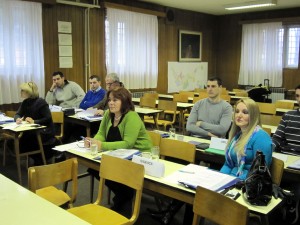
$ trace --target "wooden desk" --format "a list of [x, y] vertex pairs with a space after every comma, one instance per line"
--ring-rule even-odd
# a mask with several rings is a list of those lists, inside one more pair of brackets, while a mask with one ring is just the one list
[[76, 114], [72, 116], [65, 116], [65, 121], [63, 122], [67, 123], [71, 123], [80, 125], [85, 127], [86, 128], [87, 136], [87, 137], [91, 137], [91, 125], [94, 124], [99, 125], [101, 121], [102, 120], [96, 121], [90, 121], [79, 118], [77, 118]]
[[143, 120], [141, 121], [144, 121], [144, 117], [145, 115], [150, 116], [152, 116], [155, 124], [155, 127], [157, 127], [157, 114], [163, 111], [163, 110], [158, 109], [144, 108], [137, 106], [135, 106], [135, 111], [139, 114], [141, 119]]
[[[167, 183], [164, 179], [165, 177], [182, 168], [184, 165], [179, 164], [164, 160], [160, 160], [165, 163], [165, 176], [161, 178], [152, 177], [152, 176], [145, 175], [144, 186], [144, 190], [150, 191], [157, 194], [161, 194], [184, 202], [192, 205], [194, 200], [195, 191], [184, 187], [178, 184]], [[98, 170], [100, 169], [100, 162], [92, 159], [94, 158], [89, 154], [76, 151], [72, 150], [69, 150], [66, 152], [69, 157], [77, 157], [79, 163], [91, 168]], [[237, 201], [242, 204], [248, 207], [251, 211], [267, 216], [281, 201], [281, 199], [276, 199], [272, 198], [272, 199], [268, 206], [264, 207], [260, 206], [255, 206], [251, 205], [245, 201], [241, 196]]]
[[[1, 132], [6, 133], [13, 137], [15, 150], [17, 169], [18, 171], [19, 183], [22, 184], [22, 178], [20, 160], [21, 157], [40, 153], [42, 156], [43, 163], [46, 164], [46, 160], [45, 158], [43, 146], [40, 133], [41, 129], [45, 128], [45, 126], [36, 127], [32, 127], [35, 125], [33, 124], [23, 124], [15, 128], [11, 129], [3, 129], [3, 128], [7, 128], [13, 124], [16, 124], [14, 123], [10, 123], [1, 125], [0, 126], [2, 129]], [[20, 138], [22, 137], [23, 133], [28, 131], [34, 131], [36, 135], [38, 141], [39, 149], [23, 153], [20, 153]]]
[[9, 224], [14, 225], [29, 224], [52, 225], [64, 224], [81, 225], [86, 225], [90, 224], [84, 221], [63, 209], [40, 197], [9, 179], [1, 174], [0, 175], [0, 182], [1, 186], [0, 191], [0, 206], [1, 224]]

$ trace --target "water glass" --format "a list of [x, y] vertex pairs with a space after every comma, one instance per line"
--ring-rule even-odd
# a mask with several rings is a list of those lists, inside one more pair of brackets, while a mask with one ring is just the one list
[[175, 139], [175, 138], [176, 134], [175, 136], [176, 132], [176, 129], [174, 128], [170, 128], [169, 130], [170, 138]]
[[96, 156], [98, 153], [98, 145], [96, 143], [92, 143], [90, 147], [90, 153], [92, 156]]
[[182, 135], [177, 135], [177, 140], [182, 141], [184, 141], [184, 136]]
[[159, 146], [153, 146], [151, 149], [152, 158], [153, 160], [157, 160], [158, 161], [159, 160], [160, 152]]

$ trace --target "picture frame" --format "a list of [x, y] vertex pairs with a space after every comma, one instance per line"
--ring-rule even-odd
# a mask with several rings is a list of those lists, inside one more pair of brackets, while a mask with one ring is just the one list
[[198, 32], [183, 30], [179, 30], [179, 61], [184, 62], [190, 62], [188, 61], [194, 62], [201, 61], [202, 59], [202, 32]]

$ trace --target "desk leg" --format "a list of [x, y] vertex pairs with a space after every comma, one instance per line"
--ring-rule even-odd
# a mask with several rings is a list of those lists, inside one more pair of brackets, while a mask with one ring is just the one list
[[15, 151], [16, 159], [17, 168], [18, 172], [19, 184], [22, 185], [22, 177], [21, 172], [20, 157], [19, 139], [18, 135], [16, 134], [15, 133], [14, 142]]
[[40, 152], [42, 156], [42, 158], [44, 165], [46, 165], [46, 161], [43, 147], [43, 144], [42, 144], [40, 132], [37, 132], [37, 138], [39, 146]]
[[91, 137], [91, 128], [90, 127], [86, 127], [87, 137]]

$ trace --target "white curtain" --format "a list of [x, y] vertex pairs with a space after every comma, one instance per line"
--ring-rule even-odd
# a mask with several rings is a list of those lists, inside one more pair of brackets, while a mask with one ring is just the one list
[[24, 82], [28, 82], [32, 81], [36, 83], [39, 89], [40, 96], [44, 97], [45, 88], [44, 81], [44, 58], [43, 49], [42, 26], [42, 8], [41, 3], [35, 3], [22, 1], [8, 0], [0, 0], [0, 86], [1, 90], [0, 101], [0, 105], [3, 104], [16, 103], [21, 102], [19, 85]]
[[281, 23], [262, 23], [260, 24], [247, 24], [243, 25], [242, 34], [241, 61], [240, 66], [239, 79], [238, 84], [243, 85], [257, 85], [261, 83], [263, 84], [264, 79], [269, 79], [270, 83], [270, 86], [277, 87], [282, 87], [282, 69], [283, 65], [282, 61], [283, 43], [283, 31]]
[[158, 66], [158, 21], [156, 16], [149, 15], [138, 13], [115, 9], [108, 8], [107, 11], [106, 34], [106, 63], [108, 73], [114, 72], [118, 74], [121, 80], [125, 85], [126, 88], [134, 89], [151, 88], [156, 88], [157, 84]]

